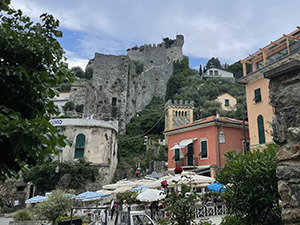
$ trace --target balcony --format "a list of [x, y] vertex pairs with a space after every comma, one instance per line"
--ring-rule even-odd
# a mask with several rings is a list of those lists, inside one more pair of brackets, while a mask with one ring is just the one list
[[179, 161], [175, 161], [175, 166], [180, 166], [184, 168], [192, 167], [197, 166], [198, 166], [198, 159], [199, 161], [198, 157], [183, 157], [185, 158], [180, 158]]

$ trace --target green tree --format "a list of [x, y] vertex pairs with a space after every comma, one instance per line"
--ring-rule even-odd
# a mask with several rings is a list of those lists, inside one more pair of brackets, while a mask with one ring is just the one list
[[[195, 214], [196, 202], [199, 200], [198, 195], [196, 192], [192, 191], [192, 180], [190, 185], [182, 184], [181, 185], [179, 180], [179, 182], [172, 181], [175, 183], [175, 190], [171, 192], [169, 192], [167, 198], [165, 199], [166, 209], [169, 215], [170, 219], [170, 223], [176, 225], [184, 225], [191, 224], [195, 219]], [[187, 176], [181, 176], [182, 178], [189, 179]], [[181, 190], [179, 191], [177, 186], [181, 186]], [[168, 188], [165, 189], [168, 190]]]
[[203, 73], [202, 66], [201, 64], [199, 67], [199, 74], [201, 77]]
[[55, 190], [49, 195], [48, 199], [40, 203], [39, 204], [37, 208], [37, 212], [39, 216], [40, 217], [47, 220], [53, 224], [51, 225], [56, 225], [56, 219], [60, 216], [62, 216], [70, 211], [72, 206], [72, 200], [70, 196], [65, 192], [61, 190]]
[[64, 52], [56, 38], [62, 36], [62, 32], [57, 29], [59, 25], [59, 21], [54, 19], [52, 15], [44, 14], [41, 15], [41, 23], [35, 23], [31, 21], [29, 17], [23, 15], [20, 10], [7, 9], [6, 13], [0, 15], [0, 75], [0, 83], [1, 87], [0, 100], [0, 147], [2, 155], [0, 162], [0, 179], [3, 180], [11, 176], [15, 176], [20, 170], [25, 168], [29, 165], [35, 165], [40, 162], [50, 160], [53, 153], [58, 153], [61, 146], [65, 146], [65, 137], [56, 130], [49, 122], [51, 115], [58, 114], [58, 110], [50, 99], [54, 97], [56, 93], [54, 88], [60, 81], [64, 81], [69, 77], [67, 66], [63, 61], [63, 54]]
[[224, 168], [217, 176], [217, 181], [227, 186], [227, 189], [224, 195], [228, 205], [231, 208], [233, 215], [243, 221], [243, 224], [248, 225], [265, 224], [263, 225], [280, 224], [281, 220], [281, 211], [279, 205], [279, 196], [277, 184], [278, 180], [276, 176], [276, 166], [277, 168], [276, 151], [277, 147], [274, 143], [261, 150], [254, 150], [246, 155], [242, 155], [232, 151], [225, 154], [226, 160], [226, 164]]
[[[60, 163], [59, 162], [45, 163], [36, 166], [32, 168], [24, 174], [24, 182], [32, 182], [36, 188], [38, 193], [41, 194], [51, 191], [57, 188], [66, 189], [73, 189], [79, 192], [85, 190], [85, 185], [90, 181], [95, 182], [98, 176], [100, 176], [99, 172], [98, 167], [90, 165], [92, 164], [83, 159], [79, 159], [77, 163], [64, 162]], [[59, 167], [59, 171], [55, 170]]]
[[83, 70], [82, 71], [81, 67], [80, 67], [76, 66], [78, 67], [73, 67], [71, 68], [71, 72], [73, 72], [76, 78], [77, 77], [81, 79], [82, 79], [86, 76], [84, 76], [85, 74]]
[[211, 57], [213, 58], [209, 59], [206, 65], [206, 70], [212, 68], [212, 67], [217, 68], [222, 68], [220, 60], [217, 58]]

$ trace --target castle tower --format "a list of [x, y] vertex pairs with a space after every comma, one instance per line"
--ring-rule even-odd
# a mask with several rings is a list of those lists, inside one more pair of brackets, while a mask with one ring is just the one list
[[165, 105], [165, 129], [163, 130], [169, 130], [185, 124], [191, 123], [193, 120], [193, 115], [194, 101], [173, 100], [175, 101], [173, 103], [172, 100], [168, 100], [166, 104]]

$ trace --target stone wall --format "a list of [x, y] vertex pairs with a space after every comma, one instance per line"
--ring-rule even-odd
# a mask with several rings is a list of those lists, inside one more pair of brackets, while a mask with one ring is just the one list
[[182, 50], [185, 38], [181, 35], [177, 35], [175, 40], [165, 38], [159, 45], [144, 45], [139, 47], [135, 47], [127, 50], [127, 55], [108, 55], [96, 53], [94, 59], [90, 60], [88, 67], [93, 68], [93, 74], [92, 85], [87, 84], [77, 84], [72, 87], [69, 101], [73, 101], [76, 105], [84, 103], [84, 114], [95, 114], [96, 117], [103, 120], [118, 120], [119, 124], [119, 129], [121, 133], [125, 133], [125, 126], [135, 114], [149, 104], [153, 97], [165, 98], [167, 82], [173, 73], [173, 63], [174, 61], [183, 59]]
[[264, 74], [265, 77], [270, 79], [269, 90], [270, 88], [270, 104], [276, 109], [273, 118], [273, 129], [274, 141], [280, 145], [277, 153], [277, 158], [279, 162], [277, 169], [277, 175], [279, 180], [278, 187], [281, 198], [281, 202], [283, 209], [282, 216], [284, 224], [300, 224], [300, 113], [300, 61], [294, 59], [294, 61], [284, 64], [269, 71]]

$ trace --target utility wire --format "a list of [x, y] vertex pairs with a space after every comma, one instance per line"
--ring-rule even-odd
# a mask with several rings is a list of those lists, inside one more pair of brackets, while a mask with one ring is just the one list
[[142, 134], [137, 136], [130, 137], [126, 137], [123, 139], [133, 139], [142, 137], [149, 133], [161, 120], [165, 114], [166, 109], [165, 111], [164, 109], [159, 119], [158, 120], [149, 130]]

